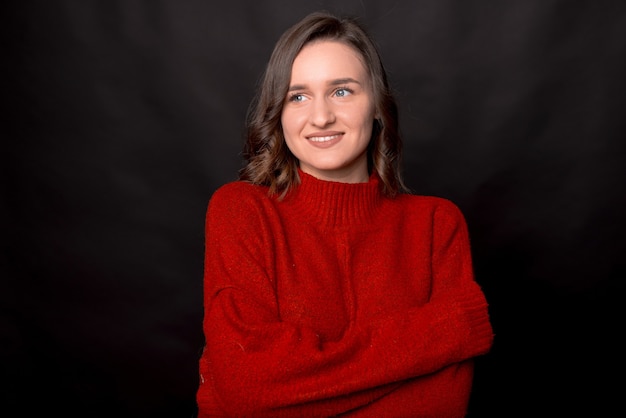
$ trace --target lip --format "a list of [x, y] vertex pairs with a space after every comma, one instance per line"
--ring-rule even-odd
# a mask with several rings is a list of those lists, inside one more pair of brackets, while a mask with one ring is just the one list
[[344, 133], [337, 131], [325, 131], [323, 132], [316, 132], [305, 136], [309, 144], [317, 148], [327, 148], [332, 146], [341, 141], [343, 137]]

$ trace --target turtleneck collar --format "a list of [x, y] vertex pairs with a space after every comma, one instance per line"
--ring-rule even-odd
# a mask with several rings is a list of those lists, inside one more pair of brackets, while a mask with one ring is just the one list
[[370, 223], [382, 199], [382, 194], [380, 190], [380, 177], [373, 171], [367, 183], [349, 183], [321, 180], [300, 170], [299, 174], [301, 182], [286, 196], [285, 203], [293, 205], [294, 209], [311, 221], [328, 226], [342, 226]]

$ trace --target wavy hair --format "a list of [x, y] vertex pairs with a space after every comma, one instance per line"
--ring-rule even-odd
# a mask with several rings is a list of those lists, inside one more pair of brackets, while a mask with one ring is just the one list
[[385, 69], [376, 46], [363, 27], [356, 18], [348, 17], [341, 18], [326, 12], [315, 12], [308, 15], [283, 33], [275, 45], [256, 93], [248, 110], [246, 122], [246, 138], [243, 154], [246, 163], [239, 172], [239, 179], [260, 185], [268, 186], [271, 194], [278, 194], [282, 197], [300, 181], [298, 173], [298, 160], [287, 147], [282, 128], [281, 117], [290, 82], [292, 65], [296, 57], [305, 45], [314, 41], [327, 40], [342, 42], [354, 48], [360, 55], [371, 76], [377, 118], [374, 122], [372, 134], [367, 153], [370, 174], [373, 170], [380, 176], [382, 193], [390, 197], [408, 190], [404, 184], [401, 173], [401, 160], [402, 142], [399, 132], [397, 103], [390, 87]]

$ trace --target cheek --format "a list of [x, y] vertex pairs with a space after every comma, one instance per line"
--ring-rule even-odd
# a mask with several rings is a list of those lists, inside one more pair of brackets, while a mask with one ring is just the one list
[[296, 135], [299, 129], [300, 122], [297, 113], [292, 111], [283, 111], [281, 118], [281, 122], [283, 133], [287, 139], [287, 137]]
[[285, 143], [287, 147], [294, 155], [298, 154], [297, 149], [297, 143], [296, 139], [299, 133], [293, 112], [283, 112], [281, 117], [281, 121], [282, 131]]
[[342, 112], [342, 118], [354, 128], [369, 129], [373, 126], [374, 116], [374, 111], [372, 107], [368, 105], [364, 105], [358, 107], [350, 108], [346, 108], [344, 112]]
[[359, 112], [351, 115], [346, 115], [346, 120], [351, 121], [352, 129], [360, 131], [362, 135], [368, 135], [368, 139], [372, 132], [374, 120], [372, 112]]

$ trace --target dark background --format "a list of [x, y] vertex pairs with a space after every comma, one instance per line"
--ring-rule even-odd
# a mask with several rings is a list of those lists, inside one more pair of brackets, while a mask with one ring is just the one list
[[204, 215], [209, 196], [219, 185], [235, 179], [240, 163], [245, 111], [272, 48], [280, 33], [311, 10], [324, 9], [361, 16], [378, 42], [401, 106], [401, 127], [406, 141], [405, 166], [407, 183], [416, 192], [451, 198], [465, 212], [472, 237], [476, 277], [489, 298], [496, 338], [492, 353], [478, 359], [470, 413], [471, 417], [618, 415], [624, 411], [623, 322], [626, 186], [626, 2], [525, 0], [513, 1], [244, 1], [66, 1], [3, 1], [2, 51], [4, 119], [1, 150], [0, 346], [2, 394], [0, 409], [20, 411], [11, 416], [39, 416], [54, 412], [66, 416], [103, 417], [194, 417], [198, 359], [202, 346], [202, 279]]

